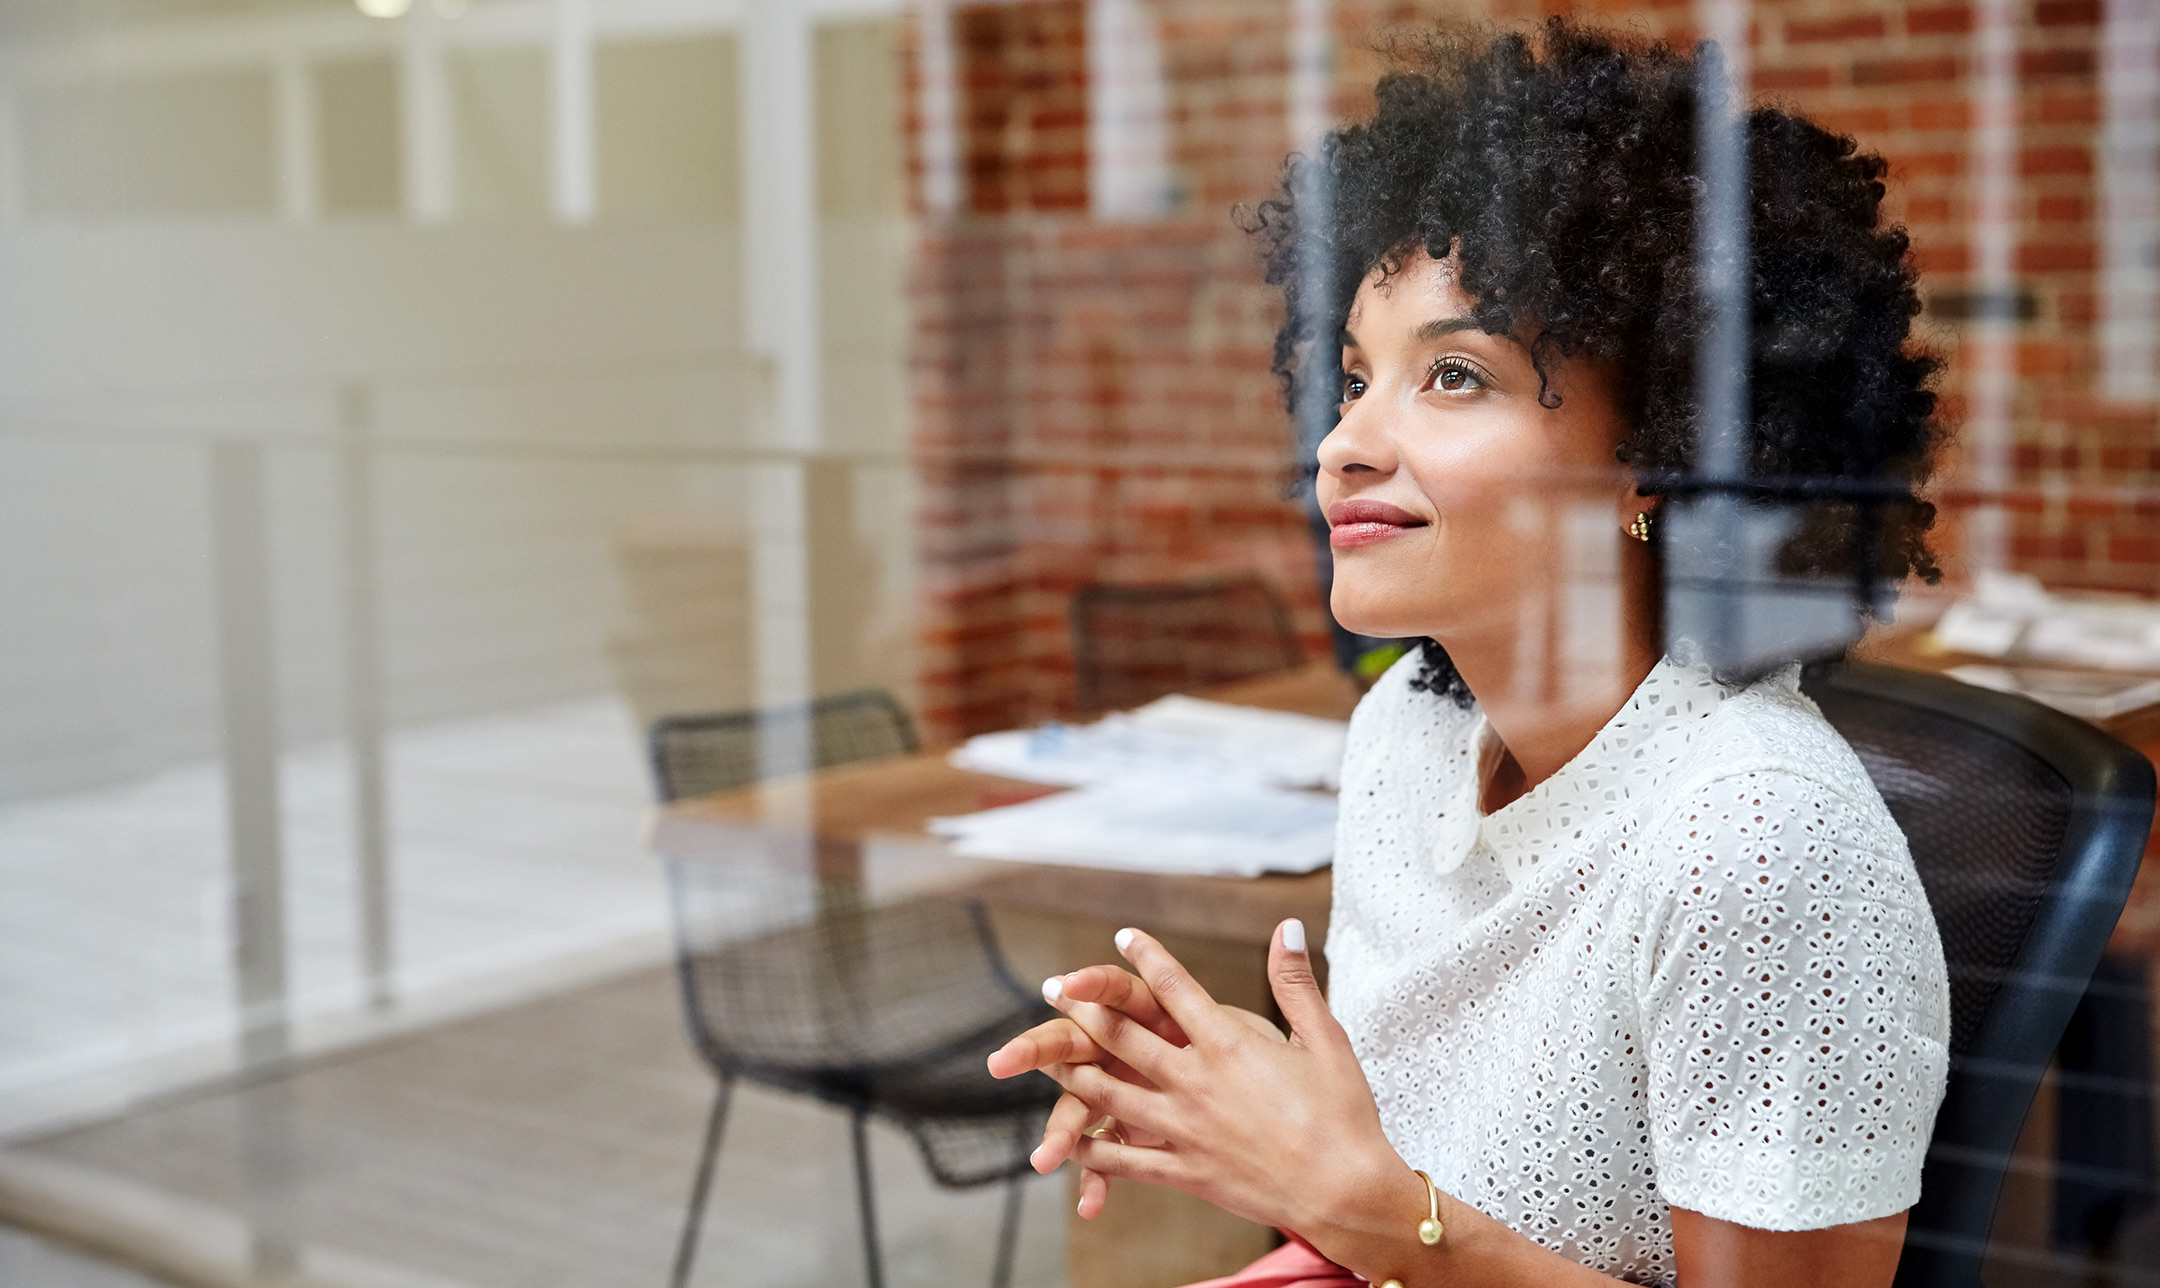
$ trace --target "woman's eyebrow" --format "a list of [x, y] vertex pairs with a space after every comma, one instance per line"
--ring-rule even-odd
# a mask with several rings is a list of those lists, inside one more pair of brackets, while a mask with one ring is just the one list
[[1415, 333], [1415, 342], [1421, 344], [1429, 343], [1448, 335], [1473, 330], [1486, 333], [1528, 352], [1528, 346], [1514, 336], [1506, 333], [1484, 332], [1484, 328], [1474, 319], [1468, 316], [1442, 319], [1435, 319], [1422, 324]]
[[[1420, 344], [1429, 343], [1448, 335], [1471, 330], [1482, 330], [1478, 322], [1471, 317], [1454, 317], [1430, 320], [1420, 325], [1414, 334], [1414, 342]], [[1343, 348], [1357, 349], [1362, 347], [1353, 332], [1346, 327], [1341, 332], [1340, 343]], [[1503, 335], [1499, 337], [1513, 342], [1513, 337]]]
[[1415, 342], [1426, 343], [1465, 330], [1481, 329], [1473, 318], [1466, 317], [1429, 320], [1422, 324], [1415, 333]]

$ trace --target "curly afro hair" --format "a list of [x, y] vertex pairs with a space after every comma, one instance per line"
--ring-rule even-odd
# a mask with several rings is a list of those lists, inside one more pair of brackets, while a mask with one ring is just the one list
[[[1696, 207], [1703, 188], [1696, 161], [1698, 78], [1719, 73], [1713, 45], [1692, 52], [1555, 18], [1526, 33], [1444, 31], [1428, 39], [1378, 84], [1372, 118], [1328, 135], [1314, 157], [1291, 157], [1280, 193], [1250, 221], [1288, 305], [1273, 361], [1308, 450], [1332, 424], [1340, 383], [1337, 342], [1359, 284], [1374, 271], [1393, 272], [1420, 246], [1437, 259], [1455, 253], [1476, 320], [1487, 332], [1529, 335], [1541, 371], [1554, 356], [1590, 358], [1611, 368], [1628, 436], [1618, 452], [1646, 495], [1685, 490], [1698, 436], [1696, 347], [1711, 315], [1697, 278]], [[1805, 498], [1799, 532], [1780, 552], [1780, 573], [1938, 579], [1927, 539], [1934, 508], [1919, 498], [1938, 438], [1931, 385], [1940, 361], [1908, 344], [1918, 300], [1905, 231], [1882, 221], [1884, 160], [1785, 109], [1756, 105], [1746, 115], [1750, 228], [1749, 478], [1777, 481]], [[1460, 679], [1437, 645], [1428, 640], [1421, 686], [1468, 700]]]

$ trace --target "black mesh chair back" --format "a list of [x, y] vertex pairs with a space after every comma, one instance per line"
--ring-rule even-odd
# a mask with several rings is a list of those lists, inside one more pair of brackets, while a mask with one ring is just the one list
[[761, 746], [796, 744], [807, 747], [806, 768], [818, 768], [915, 752], [919, 746], [908, 714], [888, 692], [866, 688], [822, 698], [800, 706], [771, 710], [665, 717], [653, 723], [648, 739], [654, 775], [663, 801], [730, 790], [756, 782], [761, 776]]
[[1071, 607], [1077, 709], [1086, 714], [1131, 707], [1171, 693], [1184, 692], [1296, 668], [1305, 661], [1290, 614], [1278, 595], [1256, 575], [1167, 585], [1089, 585], [1076, 592]]
[[1938, 925], [1951, 981], [1952, 1067], [1896, 1280], [1900, 1286], [1978, 1286], [1996, 1204], [2017, 1138], [2038, 1085], [2123, 908], [2146, 843], [2154, 805], [2154, 769], [2141, 755], [2088, 725], [2028, 700], [1910, 671], [1854, 663], [1811, 670], [1803, 687], [1855, 750], [1906, 836]]
[[[983, 1067], [989, 1051], [1053, 1012], [1010, 975], [982, 907], [967, 901], [923, 899], [875, 908], [834, 883], [818, 883], [818, 906], [796, 924], [728, 942], [696, 943], [696, 926], [679, 927], [689, 939], [679, 961], [691, 1033], [700, 1053], [717, 1072], [806, 1093], [851, 1110], [884, 1114], [913, 1134], [935, 1179], [948, 1186], [969, 1186], [1010, 1178], [1025, 1170], [1027, 1150], [1012, 1148], [1017, 1117], [1045, 1116], [1057, 1089], [1038, 1078], [997, 1081]], [[675, 882], [697, 881], [711, 869], [703, 864], [674, 864]], [[677, 908], [696, 907], [695, 892], [678, 891]]]
[[[867, 899], [859, 882], [834, 880], [819, 839], [743, 828], [727, 859], [671, 859], [667, 865], [678, 940], [678, 968], [691, 1042], [719, 1079], [670, 1283], [681, 1288], [689, 1281], [733, 1087], [738, 1078], [819, 1098], [849, 1111], [862, 1235], [870, 1288], [883, 1285], [866, 1121], [873, 1113], [908, 1131], [938, 1184], [964, 1188], [1002, 1180], [1009, 1183], [991, 1279], [996, 1288], [1009, 1283], [1016, 1243], [1022, 1182], [1059, 1088], [1044, 1077], [993, 1080], [984, 1063], [1008, 1038], [1056, 1013], [1011, 976], [980, 904], [931, 898], [880, 904]], [[905, 712], [884, 692], [864, 689], [781, 711], [664, 718], [651, 729], [649, 752], [663, 802], [745, 786], [769, 773], [772, 744], [797, 768], [825, 767], [914, 752], [917, 742]]]

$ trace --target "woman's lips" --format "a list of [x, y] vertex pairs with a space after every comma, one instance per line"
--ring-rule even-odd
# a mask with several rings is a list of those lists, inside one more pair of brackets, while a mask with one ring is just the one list
[[1351, 499], [1338, 502], [1328, 508], [1327, 517], [1330, 527], [1330, 546], [1336, 550], [1349, 550], [1381, 542], [1415, 528], [1427, 527], [1427, 522], [1394, 505], [1367, 499]]

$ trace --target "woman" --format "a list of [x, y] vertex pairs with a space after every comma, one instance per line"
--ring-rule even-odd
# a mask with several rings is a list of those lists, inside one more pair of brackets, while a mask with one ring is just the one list
[[[1219, 1006], [1144, 932], [1117, 936], [1132, 971], [1096, 966], [1045, 982], [1063, 1016], [1016, 1039], [990, 1060], [999, 1077], [1042, 1069], [1065, 1087], [1034, 1164], [1081, 1163], [1083, 1217], [1101, 1210], [1109, 1177], [1174, 1185], [1295, 1237], [1230, 1283], [1545, 1285], [1600, 1282], [1888, 1285], [1945, 1077], [1949, 1013], [1941, 946], [1903, 839], [1853, 754], [1797, 687], [1797, 665], [1737, 677], [1664, 654], [1659, 598], [1668, 487], [1688, 469], [1699, 431], [1693, 365], [1703, 314], [1694, 274], [1696, 58], [1553, 21], [1535, 34], [1435, 45], [1421, 69], [1385, 79], [1372, 120], [1334, 134], [1257, 221], [1290, 306], [1276, 355], [1294, 404], [1315, 379], [1340, 385], [1339, 420], [1320, 448], [1318, 485], [1335, 555], [1334, 614], [1354, 632], [1425, 641], [1377, 682], [1351, 720], [1328, 946], [1332, 998], [1319, 994], [1300, 924], [1284, 922], [1270, 950], [1272, 983], [1290, 1038], [1259, 1017]], [[1747, 118], [1752, 258], [1748, 465], [1753, 477], [1843, 479], [1892, 504], [1812, 503], [1777, 553], [1779, 568], [1935, 574], [1924, 540], [1933, 512], [1915, 498], [1933, 444], [1932, 360], [1906, 349], [1916, 299], [1902, 231], [1880, 224], [1883, 161], [1787, 112], [1758, 107]]]

